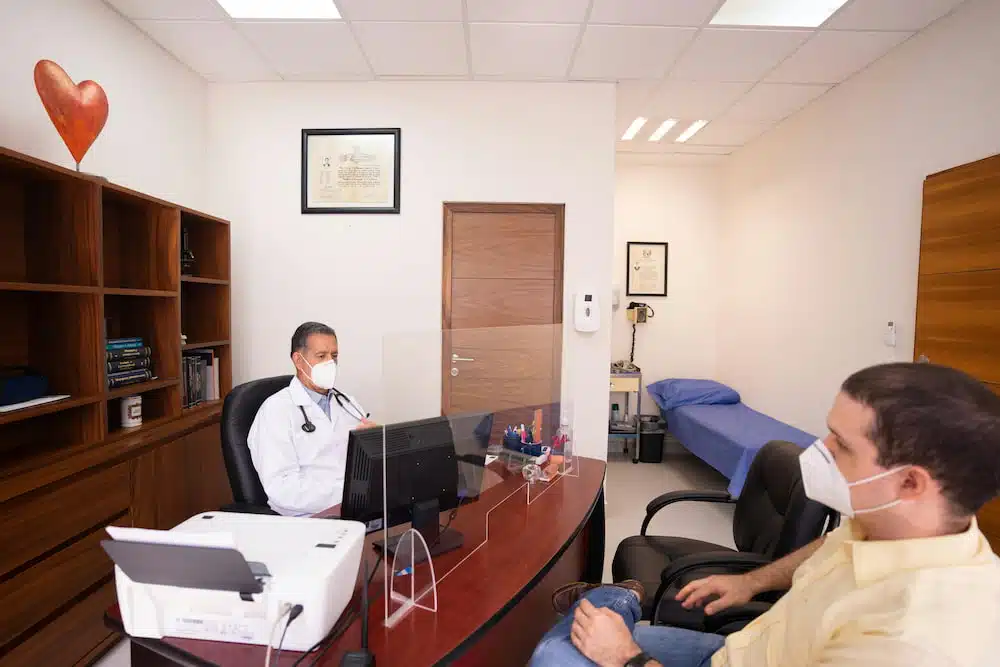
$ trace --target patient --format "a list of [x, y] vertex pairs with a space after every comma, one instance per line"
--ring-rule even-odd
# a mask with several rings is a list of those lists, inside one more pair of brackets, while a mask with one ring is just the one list
[[609, 588], [574, 583], [556, 592], [552, 601], [565, 618], [547, 634], [535, 651], [532, 666], [571, 665], [695, 667], [981, 667], [998, 664], [1000, 605], [1000, 564], [976, 524], [975, 513], [1000, 492], [1000, 399], [979, 382], [955, 370], [926, 364], [889, 364], [863, 370], [846, 379], [828, 415], [829, 435], [805, 451], [800, 459], [806, 495], [841, 512], [846, 519], [839, 529], [779, 561], [744, 575], [711, 576], [688, 584], [676, 596], [686, 608], [705, 605], [707, 615], [744, 603], [763, 591], [791, 589], [768, 611], [739, 632], [726, 637], [667, 627], [637, 627], [644, 593], [639, 582], [624, 582]]

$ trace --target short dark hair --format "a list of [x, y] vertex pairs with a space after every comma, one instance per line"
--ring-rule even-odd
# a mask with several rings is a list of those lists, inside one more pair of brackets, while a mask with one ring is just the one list
[[1000, 398], [978, 380], [953, 368], [923, 363], [893, 363], [870, 367], [851, 375], [842, 386], [842, 391], [851, 398], [871, 408], [875, 414], [869, 436], [878, 449], [878, 465], [887, 468], [903, 465], [917, 465], [925, 468], [940, 485], [957, 516], [973, 515], [984, 505], [1000, 493]]
[[291, 338], [291, 348], [290, 357], [296, 352], [300, 352], [307, 347], [308, 337], [313, 334], [330, 335], [336, 337], [336, 331], [327, 325], [317, 322], [305, 322], [297, 327]]

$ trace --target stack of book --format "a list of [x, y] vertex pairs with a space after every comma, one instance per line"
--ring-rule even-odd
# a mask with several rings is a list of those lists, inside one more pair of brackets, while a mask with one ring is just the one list
[[207, 349], [187, 352], [183, 354], [182, 363], [183, 380], [182, 387], [182, 403], [184, 407], [191, 407], [205, 401], [211, 401], [220, 399], [220, 387], [219, 359], [213, 350]]
[[151, 363], [151, 349], [145, 345], [142, 338], [117, 338], [108, 340], [106, 346], [106, 359], [108, 388], [111, 390], [130, 385], [145, 382], [153, 378]]

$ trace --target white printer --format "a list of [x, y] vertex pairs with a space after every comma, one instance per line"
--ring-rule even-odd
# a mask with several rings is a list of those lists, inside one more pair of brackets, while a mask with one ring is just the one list
[[108, 527], [112, 539], [101, 543], [114, 561], [118, 602], [125, 631], [134, 637], [159, 638], [166, 636], [264, 645], [277, 643], [287, 617], [281, 617], [292, 605], [302, 604], [302, 612], [288, 628], [282, 647], [303, 652], [327, 635], [349, 603], [355, 590], [365, 537], [365, 524], [351, 521], [218, 512], [208, 512], [194, 516], [169, 531]]

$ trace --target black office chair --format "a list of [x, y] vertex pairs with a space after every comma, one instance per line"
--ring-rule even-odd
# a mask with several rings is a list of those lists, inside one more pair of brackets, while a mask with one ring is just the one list
[[[649, 503], [640, 534], [623, 540], [615, 553], [612, 569], [614, 580], [636, 579], [642, 582], [650, 593], [657, 592], [643, 609], [644, 617], [655, 625], [666, 625], [723, 634], [737, 630], [769, 607], [781, 595], [763, 595], [745, 607], [730, 609], [726, 614], [706, 617], [701, 609], [685, 610], [673, 598], [687, 582], [709, 575], [746, 572], [771, 562], [813, 541], [839, 522], [838, 513], [805, 497], [798, 460], [803, 448], [790, 442], [773, 441], [766, 444], [755, 457], [740, 496], [734, 500], [726, 491], [679, 491], [661, 495]], [[666, 506], [683, 501], [736, 504], [733, 531], [738, 551], [716, 544], [680, 537], [646, 535], [652, 517]]]
[[221, 438], [224, 461], [235, 503], [220, 509], [226, 511], [266, 514], [276, 514], [268, 505], [268, 498], [253, 464], [247, 440], [251, 426], [260, 407], [266, 399], [288, 385], [292, 376], [286, 375], [256, 380], [239, 385], [228, 394], [224, 402], [221, 419]]

